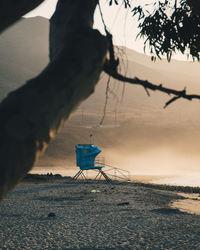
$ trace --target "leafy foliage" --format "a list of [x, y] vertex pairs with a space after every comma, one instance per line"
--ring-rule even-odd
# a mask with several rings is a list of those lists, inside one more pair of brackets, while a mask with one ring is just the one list
[[[199, 24], [200, 11], [194, 8], [194, 6], [200, 6], [200, 3], [193, 4], [193, 0], [176, 0], [173, 2], [167, 0], [159, 1], [152, 0], [152, 4], [138, 5], [132, 9], [133, 16], [138, 16], [138, 19], [140, 31], [139, 36], [146, 37], [145, 45], [149, 44], [151, 53], [155, 55], [161, 59], [161, 55], [167, 55], [167, 60], [170, 61], [173, 51], [174, 53], [177, 49], [183, 53], [188, 50], [188, 55], [192, 55], [193, 59], [200, 60], [199, 54], [200, 50], [200, 22]], [[109, 58], [104, 65], [104, 72], [116, 79], [123, 82], [128, 82], [135, 85], [143, 86], [149, 96], [149, 90], [156, 91], [160, 91], [169, 95], [174, 95], [170, 100], [166, 102], [164, 108], [168, 106], [172, 103], [182, 98], [187, 100], [200, 99], [200, 95], [193, 94], [191, 95], [186, 93], [186, 87], [181, 91], [164, 87], [162, 84], [156, 85], [146, 80], [142, 80], [136, 77], [134, 78], [129, 78], [118, 73], [118, 67], [119, 61], [115, 57], [112, 36], [109, 32], [106, 32], [109, 44]], [[152, 55], [152, 60], [156, 60], [156, 57]], [[114, 4], [118, 4], [118, 1], [116, 0]], [[114, 2], [111, 0], [110, 5]], [[106, 28], [105, 24], [104, 22], [105, 30]], [[123, 0], [124, 4], [125, 0]]]
[[[200, 21], [199, 14], [188, 4], [186, 0], [172, 1], [165, 0], [161, 1], [154, 1], [150, 4], [138, 5], [132, 9], [133, 16], [137, 16], [139, 24], [138, 26], [140, 30], [138, 36], [146, 39], [145, 41], [144, 50], [148, 44], [150, 48], [150, 52], [160, 58], [161, 55], [166, 55], [169, 62], [173, 53], [174, 52], [179, 51], [182, 53], [186, 53], [191, 56], [195, 59], [200, 60], [199, 51], [200, 53]], [[152, 60], [155, 60], [155, 56], [152, 56]]]
[[[130, 2], [129, 0], [122, 0], [123, 4], [124, 4], [125, 8], [130, 7], [131, 7]], [[119, 4], [119, 0], [109, 0], [109, 6], [111, 6], [114, 2], [117, 6]], [[121, 1], [120, 0], [120, 2], [121, 2]]]

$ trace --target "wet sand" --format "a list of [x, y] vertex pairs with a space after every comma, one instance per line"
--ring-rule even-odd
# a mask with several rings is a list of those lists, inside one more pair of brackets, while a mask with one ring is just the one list
[[192, 214], [200, 215], [200, 195], [198, 194], [190, 194], [180, 193], [178, 194], [185, 198], [184, 199], [180, 199], [173, 202], [171, 207], [176, 208], [178, 208], [180, 211], [185, 212]]
[[163, 190], [149, 186], [143, 186], [136, 183], [123, 183], [117, 182], [111, 185], [97, 182], [80, 184], [62, 180], [55, 180], [50, 182], [34, 182], [22, 183], [15, 188], [4, 200], [0, 202], [0, 249], [200, 249], [200, 216], [180, 211], [179, 209], [171, 207], [174, 201], [182, 201], [186, 198], [173, 191]]

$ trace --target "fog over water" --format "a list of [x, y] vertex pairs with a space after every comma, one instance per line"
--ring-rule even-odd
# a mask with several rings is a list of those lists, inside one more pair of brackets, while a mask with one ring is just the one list
[[[181, 123], [177, 122], [173, 113], [162, 111], [150, 115], [144, 112], [139, 119], [136, 114], [120, 122], [120, 126], [115, 127], [95, 128], [92, 129], [93, 135], [93, 143], [98, 145], [102, 150], [102, 154], [105, 158], [106, 163], [112, 166], [128, 170], [133, 180], [136, 180], [142, 176], [146, 176], [146, 180], [161, 184], [200, 186], [200, 166], [199, 141], [198, 117], [191, 120], [189, 114], [186, 119], [179, 113], [179, 119], [181, 119]], [[73, 176], [78, 170], [75, 159], [75, 144], [82, 143], [89, 143], [89, 134], [91, 131], [87, 125], [83, 126], [77, 121], [81, 119], [79, 112], [73, 116], [71, 120], [64, 128], [49, 148], [39, 163], [40, 169], [44, 163], [49, 163], [49, 167], [42, 168], [43, 173], [51, 172], [58, 173], [69, 176]], [[111, 124], [113, 117], [109, 117], [109, 113], [106, 122]], [[85, 113], [85, 125], [88, 121]], [[39, 171], [39, 168], [35, 168], [34, 172]], [[92, 123], [90, 115], [89, 123]], [[53, 159], [54, 163], [50, 168]], [[193, 120], [193, 125], [190, 124]]]

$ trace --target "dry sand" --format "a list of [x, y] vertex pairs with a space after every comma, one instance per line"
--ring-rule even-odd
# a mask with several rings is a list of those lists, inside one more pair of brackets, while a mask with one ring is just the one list
[[[23, 183], [17, 186], [0, 204], [0, 249], [200, 249], [200, 216], [179, 211], [170, 207], [173, 201], [184, 198], [175, 192], [160, 190], [139, 185], [135, 183], [116, 183], [112, 185], [94, 182], [89, 184], [66, 183], [62, 180], [49, 183], [42, 182], [38, 183]], [[48, 217], [49, 212], [55, 214], [55, 216]], [[97, 189], [99, 192], [92, 191]]]

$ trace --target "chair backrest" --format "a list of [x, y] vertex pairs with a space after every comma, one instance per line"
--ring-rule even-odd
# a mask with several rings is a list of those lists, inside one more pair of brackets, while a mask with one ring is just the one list
[[77, 166], [78, 166], [83, 170], [87, 170], [96, 168], [95, 167], [95, 160], [96, 156], [102, 151], [95, 145], [91, 144], [77, 144], [76, 147], [76, 156]]

